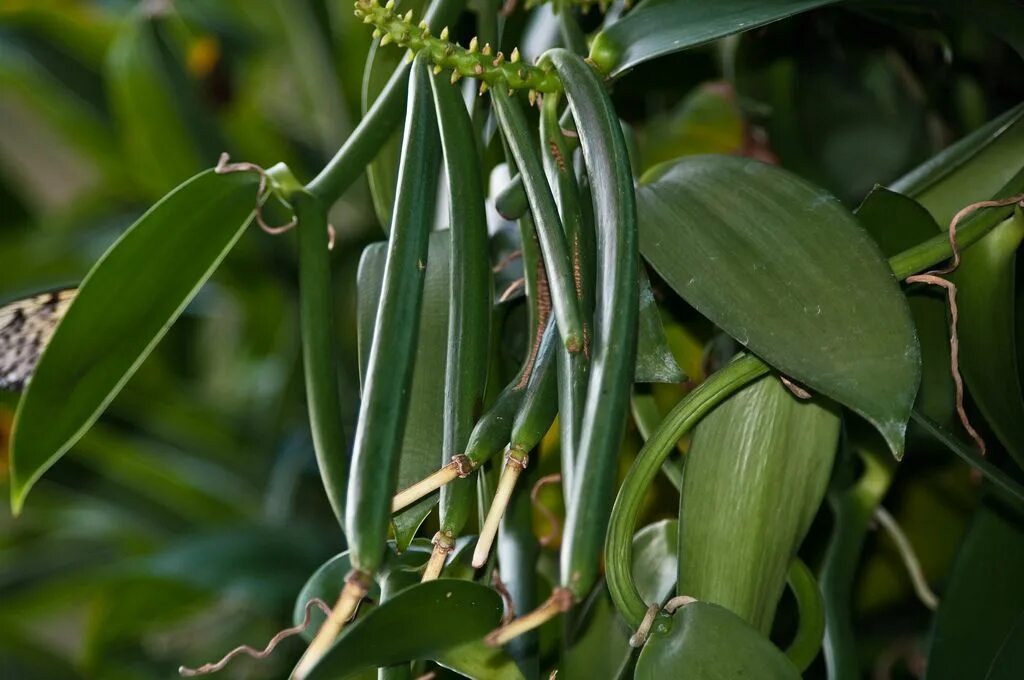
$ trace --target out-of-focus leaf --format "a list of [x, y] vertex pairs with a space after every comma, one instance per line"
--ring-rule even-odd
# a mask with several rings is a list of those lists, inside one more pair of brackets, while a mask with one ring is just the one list
[[895, 456], [902, 456], [905, 428], [920, 379], [919, 347], [906, 302], [886, 261], [865, 231], [834, 197], [785, 171], [755, 161], [719, 156], [696, 156], [661, 166], [646, 175], [637, 192], [641, 253], [678, 294], [749, 349], [787, 375], [836, 400], [866, 418], [883, 434]]
[[745, 141], [745, 122], [734, 92], [727, 83], [704, 83], [686, 96], [676, 109], [663, 118], [654, 120], [645, 126], [640, 137], [639, 151], [643, 170], [648, 169], [656, 165], [682, 156], [713, 153], [730, 154], [741, 152]]
[[1014, 625], [1003, 640], [1000, 648], [996, 656], [993, 660], [985, 676], [985, 680], [1016, 680], [1024, 666], [1024, 611]]
[[[632, 633], [615, 611], [606, 589], [602, 586], [597, 591], [589, 608], [583, 615], [579, 624], [581, 632], [564, 654], [560, 675], [569, 680], [587, 680], [598, 677], [620, 677], [634, 652], [627, 641]], [[640, 594], [647, 603], [662, 602], [672, 594], [677, 572], [677, 540], [678, 528], [676, 520], [664, 520], [644, 527], [633, 538], [632, 572]]]
[[678, 383], [686, 379], [677, 363], [668, 346], [664, 328], [658, 307], [645, 270], [641, 266], [639, 281], [640, 308], [638, 322], [638, 342], [634, 382], [645, 382]]
[[671, 623], [661, 620], [655, 622], [652, 633], [640, 654], [634, 676], [635, 680], [661, 680], [665, 678], [685, 677], [689, 680], [733, 680], [737, 678], [756, 678], [760, 680], [797, 680], [801, 675], [785, 655], [756, 630], [727, 609], [710, 603], [696, 602], [685, 606], [673, 615]]
[[[441, 466], [444, 382], [437, 377], [444, 374], [447, 356], [448, 310], [450, 284], [449, 269], [450, 238], [447, 232], [433, 232], [430, 237], [418, 340], [408, 413], [399, 469], [398, 488], [403, 488], [422, 479]], [[358, 271], [358, 304], [360, 371], [364, 377], [378, 307], [386, 257], [387, 243], [369, 245], [364, 251]], [[392, 517], [399, 552], [404, 550], [438, 499], [435, 493]]]
[[[947, 426], [952, 422], [954, 406], [954, 391], [949, 361], [949, 338], [945, 293], [930, 287], [917, 287], [907, 291], [908, 302], [914, 321], [921, 346], [922, 366], [922, 381], [914, 406], [930, 419]], [[872, 236], [888, 258], [934, 236], [938, 228], [928, 211], [911, 198], [881, 187], [875, 187], [856, 210], [857, 218]]]
[[617, 76], [646, 61], [715, 40], [737, 32], [747, 31], [801, 12], [829, 4], [835, 0], [719, 0], [713, 3], [691, 2], [679, 2], [675, 0], [645, 0], [621, 19], [599, 33], [592, 43], [590, 58], [609, 76]]
[[503, 606], [501, 598], [494, 590], [470, 581], [439, 579], [418, 584], [401, 591], [344, 629], [333, 647], [307, 676], [309, 680], [338, 679], [350, 676], [363, 668], [387, 666], [422, 658], [431, 659], [466, 643], [481, 639], [500, 622]]
[[110, 49], [107, 60], [106, 80], [109, 85], [110, 102], [122, 139], [123, 151], [131, 165], [133, 178], [152, 196], [159, 196], [203, 168], [201, 151], [185, 119], [185, 112], [180, 103], [183, 93], [175, 93], [175, 79], [169, 72], [160, 50], [157, 33], [157, 19], [140, 14], [125, 22]]
[[835, 405], [823, 399], [803, 403], [787, 391], [776, 376], [767, 376], [729, 398], [698, 423], [685, 461], [680, 506], [679, 572], [678, 593], [725, 606], [765, 634], [769, 632], [790, 564], [824, 497], [836, 452], [840, 421]]
[[1016, 253], [1024, 237], [1024, 213], [1018, 208], [1015, 215], [1001, 224], [963, 254], [960, 266], [953, 277], [958, 289], [960, 364], [972, 396], [998, 437], [1020, 466], [1024, 466], [1024, 397], [1022, 393], [1016, 343], [1015, 308], [1015, 271]]
[[208, 170], [177, 188], [138, 220], [106, 253], [87, 276], [51, 340], [19, 405], [12, 438], [11, 475], [12, 508], [19, 511], [32, 484], [84, 434], [146, 357], [239, 238], [252, 215], [258, 179], [254, 173], [219, 174]]
[[959, 680], [965, 678], [984, 678], [1024, 610], [1024, 582], [1020, 578], [1024, 565], [1024, 518], [1020, 513], [990, 499], [983, 502], [976, 512], [959, 552], [948, 586], [943, 593], [932, 636], [927, 665], [927, 680]]

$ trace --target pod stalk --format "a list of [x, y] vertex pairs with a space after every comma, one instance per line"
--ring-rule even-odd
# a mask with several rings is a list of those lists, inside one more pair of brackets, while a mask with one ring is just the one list
[[574, 599], [572, 593], [568, 588], [559, 587], [554, 590], [549, 598], [537, 608], [525, 615], [497, 628], [485, 637], [485, 643], [490, 646], [500, 646], [521, 635], [537, 628], [559, 615], [571, 609]]
[[528, 464], [528, 456], [525, 452], [517, 450], [511, 450], [506, 458], [506, 463], [500, 477], [494, 499], [489, 509], [473, 554], [472, 565], [476, 569], [482, 567], [487, 561], [502, 518], [505, 512], [519, 477]]
[[338, 600], [296, 666], [291, 676], [292, 680], [304, 680], [328, 651], [348, 621], [354, 617], [360, 603], [369, 591], [371, 580], [370, 574], [357, 570], [351, 570], [346, 576], [345, 583]]
[[392, 513], [400, 511], [457, 478], [465, 478], [475, 467], [472, 461], [464, 455], [459, 454], [453, 457], [450, 462], [427, 477], [398, 492], [393, 498], [392, 505]]
[[432, 539], [433, 547], [431, 555], [427, 563], [421, 582], [425, 582], [437, 579], [440, 575], [448, 556], [454, 549], [454, 539], [450, 532], [438, 531]]

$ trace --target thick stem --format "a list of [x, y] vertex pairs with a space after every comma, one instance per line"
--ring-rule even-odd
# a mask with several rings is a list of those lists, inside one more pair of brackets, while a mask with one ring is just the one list
[[425, 478], [400, 491], [392, 499], [392, 513], [398, 512], [440, 488], [452, 480], [462, 477], [466, 477], [475, 467], [471, 461], [462, 455], [456, 455], [449, 463]]
[[439, 531], [435, 535], [432, 540], [434, 546], [430, 557], [427, 563], [421, 582], [431, 581], [437, 579], [440, 575], [448, 556], [454, 548], [454, 539], [452, 535], [448, 533]]

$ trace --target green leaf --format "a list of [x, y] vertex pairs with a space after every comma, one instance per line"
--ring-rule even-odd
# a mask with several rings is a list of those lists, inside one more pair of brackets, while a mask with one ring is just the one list
[[775, 368], [861, 414], [882, 433], [896, 457], [902, 455], [905, 428], [920, 379], [920, 352], [907, 304], [888, 265], [868, 235], [834, 197], [783, 170], [750, 160], [717, 156], [697, 156], [661, 166], [647, 175], [637, 191], [641, 254], [687, 302]]
[[[906, 294], [921, 346], [922, 380], [914, 406], [932, 420], [947, 426], [951, 425], [954, 411], [954, 390], [949, 361], [949, 331], [945, 293], [932, 287], [912, 287]], [[911, 198], [882, 187], [875, 187], [856, 210], [856, 217], [878, 244], [884, 255], [890, 257], [933, 237], [938, 229], [936, 222], [925, 208]]]
[[1019, 577], [1024, 569], [1024, 519], [1020, 514], [988, 498], [977, 510], [962, 545], [947, 588], [943, 594], [936, 621], [927, 663], [927, 680], [983, 678], [1024, 610], [1024, 581]]
[[489, 680], [523, 680], [523, 676], [513, 659], [499, 647], [492, 647], [481, 641], [472, 641], [447, 649], [435, 655], [433, 660], [442, 666], [469, 678], [485, 678]]
[[[438, 377], [444, 374], [447, 354], [448, 308], [450, 282], [449, 269], [450, 239], [447, 231], [431, 233], [423, 297], [419, 334], [407, 421], [402, 448], [398, 485], [399, 490], [422, 479], [442, 465], [444, 381]], [[386, 256], [386, 242], [369, 245], [364, 251], [358, 273], [358, 313], [360, 368], [364, 377], [380, 295]], [[393, 525], [399, 551], [403, 551], [438, 500], [437, 494], [432, 494], [393, 517]]]
[[1003, 640], [999, 651], [993, 660], [985, 676], [985, 680], [1015, 680], [1024, 666], [1024, 612], [1018, 618], [1015, 624]]
[[413, 586], [398, 593], [344, 629], [334, 646], [320, 661], [308, 676], [309, 680], [345, 678], [365, 668], [393, 665], [416, 659], [431, 659], [466, 643], [481, 639], [500, 623], [503, 607], [502, 599], [494, 590], [470, 581], [438, 579]]
[[680, 507], [679, 571], [678, 594], [723, 605], [767, 635], [784, 588], [790, 564], [824, 498], [838, 443], [840, 421], [835, 405], [826, 400], [800, 401], [791, 394], [776, 376], [769, 375], [732, 396], [697, 424], [685, 462]]
[[686, 379], [669, 348], [664, 328], [658, 307], [645, 270], [641, 267], [639, 279], [639, 304], [637, 352], [634, 382], [680, 383]]
[[715, 2], [681, 2], [677, 0], [645, 0], [624, 17], [599, 33], [592, 44], [590, 57], [605, 74], [615, 77], [648, 60], [703, 44], [738, 32], [747, 31], [801, 12], [829, 4], [836, 0], [719, 0]]
[[117, 394], [239, 238], [251, 218], [259, 179], [255, 173], [218, 174], [211, 170], [194, 177], [173, 191], [147, 212], [105, 253], [87, 276], [44, 353], [17, 411], [12, 438], [11, 473], [12, 508], [18, 513], [30, 488], [87, 430]]
[[124, 153], [132, 168], [132, 177], [153, 196], [159, 196], [202, 169], [201, 152], [187, 125], [180, 97], [175, 95], [175, 82], [163, 61], [158, 42], [156, 20], [139, 14], [124, 24], [108, 53], [106, 79], [108, 84], [111, 108], [121, 134]]
[[[397, 189], [399, 157], [402, 139], [402, 129], [396, 129], [367, 167], [367, 179], [374, 208], [378, 221], [386, 234], [389, 230], [391, 222], [391, 213]], [[401, 50], [380, 46], [378, 41], [373, 41], [370, 46], [363, 75], [362, 100], [362, 111], [364, 116], [387, 83], [395, 69], [401, 66], [404, 56]]]
[[685, 606], [674, 614], [671, 624], [657, 620], [651, 635], [640, 654], [634, 676], [635, 680], [656, 680], [680, 677], [684, 667], [686, 680], [734, 680], [738, 678], [756, 678], [760, 680], [797, 680], [801, 675], [784, 654], [767, 639], [727, 609], [710, 603], [696, 602]]
[[1015, 308], [1016, 253], [1024, 237], [1024, 213], [1018, 208], [1013, 217], [1005, 221], [963, 254], [960, 266], [953, 277], [958, 289], [960, 365], [971, 395], [1000, 440], [1020, 466], [1024, 466], [1024, 393], [1022, 393], [1016, 343]]

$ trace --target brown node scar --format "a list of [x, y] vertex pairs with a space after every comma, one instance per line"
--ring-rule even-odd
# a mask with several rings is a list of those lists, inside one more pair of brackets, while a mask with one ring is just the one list
[[1019, 195], [1010, 198], [977, 202], [966, 206], [957, 212], [949, 223], [948, 234], [952, 256], [951, 262], [947, 267], [905, 277], [905, 283], [920, 283], [942, 287], [946, 291], [950, 315], [950, 360], [951, 374], [954, 382], [956, 411], [963, 426], [974, 441], [982, 455], [986, 455], [986, 446], [983, 439], [971, 424], [964, 408], [964, 388], [959, 366], [958, 311], [956, 299], [957, 288], [953, 282], [943, 277], [954, 272], [960, 264], [961, 258], [956, 239], [957, 224], [966, 216], [979, 209], [990, 207], [1001, 207], [1016, 204], [1024, 205], [1024, 195]]
[[263, 650], [257, 650], [247, 644], [236, 647], [215, 663], [208, 663], [194, 669], [184, 666], [179, 666], [178, 673], [183, 677], [195, 677], [220, 671], [236, 656], [240, 654], [245, 654], [257, 659], [266, 659], [281, 641], [287, 638], [304, 632], [310, 624], [312, 608], [317, 607], [328, 617], [332, 609], [322, 600], [318, 598], [313, 598], [306, 603], [304, 619], [299, 625], [281, 630], [271, 639]]
[[555, 160], [560, 172], [565, 173], [567, 169], [565, 159], [555, 140], [551, 139], [549, 142], [549, 148], [552, 156]]
[[[294, 218], [283, 225], [270, 225], [265, 222], [262, 215], [262, 201], [267, 189], [268, 180], [266, 170], [259, 165], [249, 162], [239, 162], [231, 163], [229, 154], [224, 151], [220, 156], [214, 171], [218, 174], [224, 174], [236, 172], [255, 172], [260, 177], [257, 192], [257, 205], [255, 211], [255, 219], [259, 227], [266, 233], [272, 235], [278, 235], [288, 232], [296, 226], [298, 221]], [[333, 225], [328, 224], [328, 249], [333, 250], [336, 240], [336, 232]]]
[[561, 525], [556, 515], [548, 508], [539, 501], [539, 492], [544, 486], [554, 483], [560, 483], [562, 479], [562, 474], [555, 473], [540, 477], [531, 489], [530, 498], [533, 505], [542, 515], [544, 515], [550, 526], [549, 532], [539, 538], [540, 545], [545, 547], [549, 545], [561, 531]]

